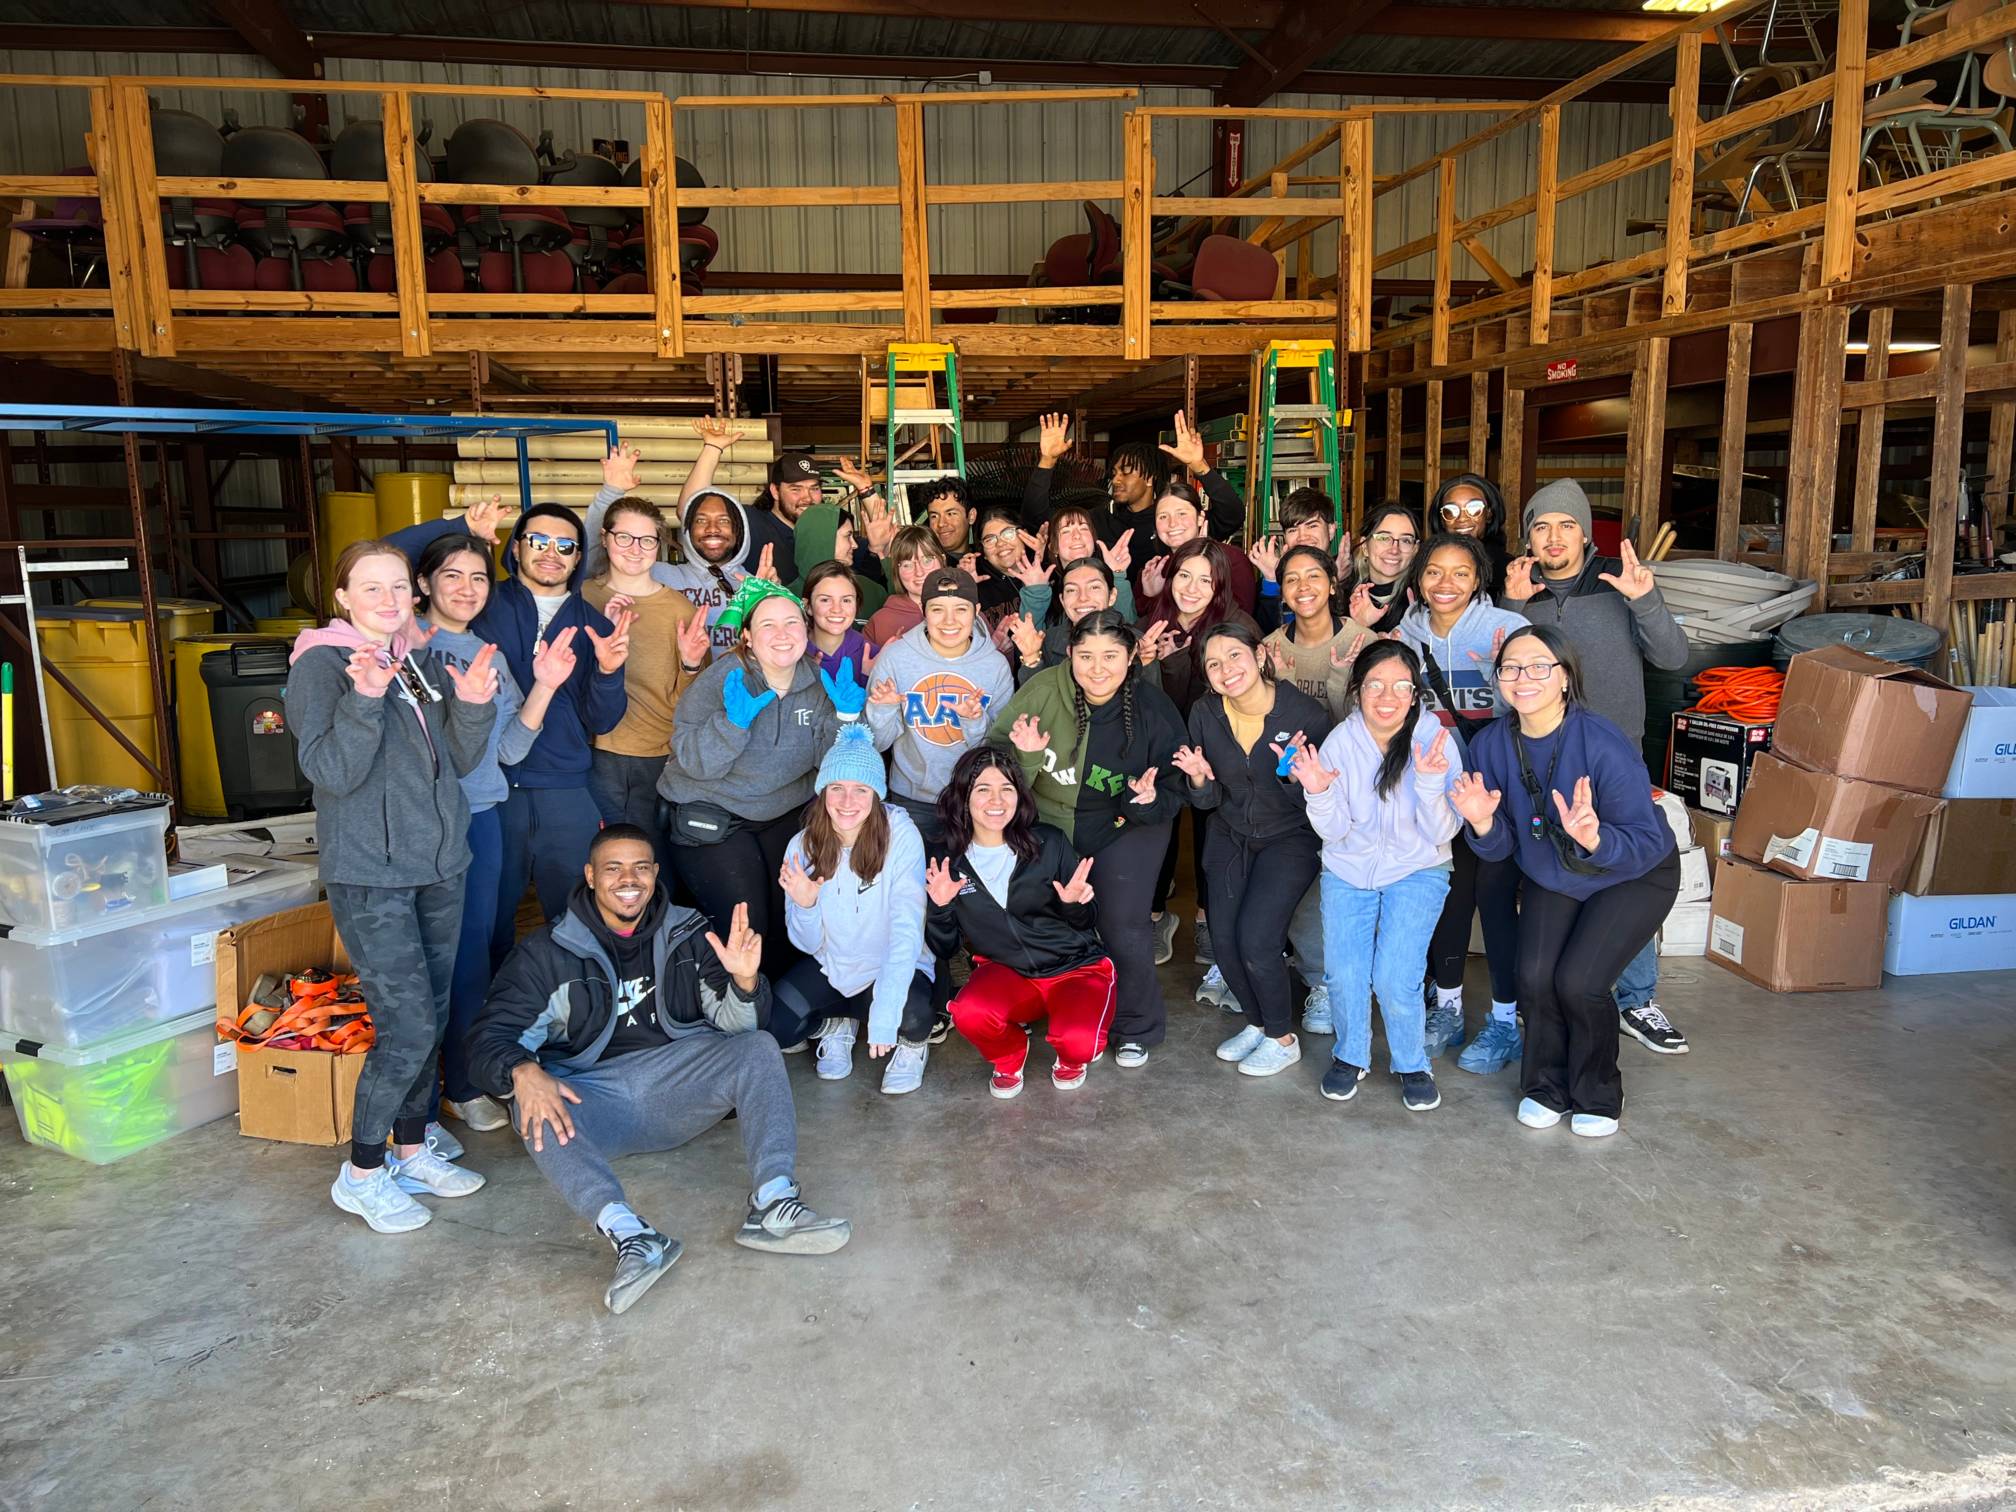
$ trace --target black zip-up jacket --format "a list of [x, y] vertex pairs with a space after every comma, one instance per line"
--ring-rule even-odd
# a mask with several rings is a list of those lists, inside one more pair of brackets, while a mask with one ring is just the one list
[[[1151, 556], [1168, 554], [1156, 538], [1153, 506], [1135, 512], [1121, 509], [1109, 502], [1091, 513], [1096, 539], [1111, 547], [1129, 528], [1136, 532], [1129, 549], [1134, 562], [1129, 574], [1139, 595], [1139, 566]], [[1207, 507], [1207, 534], [1221, 542], [1236, 540], [1245, 528], [1245, 501], [1214, 468], [1199, 479]], [[1023, 529], [1037, 533], [1050, 518], [1056, 468], [1036, 467], [1030, 473], [1021, 507]]]
[[1190, 744], [1203, 750], [1216, 778], [1199, 788], [1179, 774], [1192, 807], [1215, 812], [1215, 819], [1239, 842], [1260, 844], [1295, 833], [1312, 834], [1302, 788], [1295, 778], [1275, 776], [1279, 759], [1269, 747], [1277, 742], [1285, 749], [1299, 730], [1311, 751], [1320, 746], [1334, 724], [1324, 705], [1287, 682], [1275, 685], [1275, 702], [1262, 734], [1250, 753], [1242, 750], [1230, 727], [1221, 695], [1208, 694], [1193, 704], [1188, 721]]
[[999, 906], [962, 853], [948, 859], [952, 872], [963, 881], [960, 893], [950, 905], [930, 904], [927, 915], [926, 942], [941, 958], [957, 952], [962, 938], [974, 956], [1001, 964], [1027, 979], [1057, 976], [1107, 956], [1096, 930], [1092, 905], [1062, 903], [1052, 883], [1068, 884], [1081, 859], [1064, 835], [1054, 827], [1040, 823], [1033, 827], [1041, 849], [1033, 860], [1016, 864], [1010, 878], [1007, 909]]
[[[578, 885], [560, 919], [520, 941], [498, 973], [468, 1041], [470, 1080], [493, 1097], [511, 1094], [513, 1067], [534, 1060], [558, 1077], [596, 1065], [614, 1033], [617, 971], [592, 892], [585, 883]], [[751, 1032], [768, 1024], [771, 1001], [769, 982], [760, 975], [753, 1000], [735, 986], [705, 937], [709, 925], [705, 916], [671, 902], [661, 886], [639, 927], [651, 930], [658, 1025], [670, 1040], [698, 1034]]]

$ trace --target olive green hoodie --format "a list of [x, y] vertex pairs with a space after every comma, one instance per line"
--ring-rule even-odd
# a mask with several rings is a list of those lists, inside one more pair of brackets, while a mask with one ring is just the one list
[[[812, 568], [826, 561], [835, 560], [835, 542], [841, 519], [841, 511], [834, 505], [812, 505], [802, 512], [794, 530], [794, 556], [803, 573], [809, 575]], [[887, 599], [887, 589], [856, 571], [852, 573], [859, 597], [857, 621], [864, 623]], [[802, 593], [804, 580], [802, 576], [792, 587]]]

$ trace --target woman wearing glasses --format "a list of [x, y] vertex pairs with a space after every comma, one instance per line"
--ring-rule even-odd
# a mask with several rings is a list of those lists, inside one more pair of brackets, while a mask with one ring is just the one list
[[1354, 662], [1350, 690], [1354, 709], [1316, 748], [1298, 747], [1289, 770], [1304, 790], [1309, 821], [1322, 843], [1322, 917], [1328, 998], [1339, 1036], [1320, 1090], [1327, 1099], [1349, 1101], [1371, 1065], [1371, 997], [1377, 993], [1393, 1072], [1400, 1078], [1403, 1103], [1410, 1111], [1431, 1111], [1440, 1101], [1424, 1044], [1425, 1012], [1421, 965], [1449, 887], [1450, 843], [1461, 822], [1449, 801], [1453, 763], [1448, 730], [1417, 731], [1422, 706], [1420, 664], [1412, 649], [1397, 641], [1379, 641]]
[[1657, 929], [1677, 897], [1680, 869], [1673, 833], [1653, 805], [1639, 749], [1615, 726], [1583, 705], [1579, 663], [1565, 638], [1552, 626], [1530, 626], [1507, 637], [1495, 660], [1495, 677], [1513, 715], [1490, 724], [1471, 744], [1470, 771], [1459, 776], [1450, 795], [1480, 858], [1515, 858], [1525, 880], [1519, 918], [1518, 1001], [1526, 1018], [1518, 1120], [1530, 1128], [1550, 1128], [1570, 1114], [1573, 1134], [1599, 1138], [1616, 1132], [1624, 1101], [1617, 1061], [1619, 1026], [1610, 986]]
[[1404, 583], [1421, 541], [1420, 524], [1411, 507], [1392, 501], [1379, 507], [1368, 516], [1365, 532], [1352, 560], [1353, 574], [1347, 597], [1349, 618], [1369, 631], [1383, 635], [1397, 629], [1409, 602]]
[[1466, 536], [1481, 543], [1488, 557], [1489, 571], [1481, 586], [1482, 593], [1496, 597], [1502, 585], [1506, 567], [1512, 556], [1505, 539], [1503, 497], [1496, 485], [1476, 473], [1462, 473], [1442, 484], [1431, 503], [1426, 528], [1430, 534], [1449, 533]]

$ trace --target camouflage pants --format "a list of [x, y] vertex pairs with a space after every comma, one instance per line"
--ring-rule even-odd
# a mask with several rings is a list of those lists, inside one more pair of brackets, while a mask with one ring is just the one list
[[463, 904], [464, 876], [416, 888], [388, 888], [332, 883], [325, 886], [332, 913], [369, 1007], [375, 1035], [355, 1092], [352, 1140], [357, 1151], [382, 1149], [396, 1121], [421, 1128], [433, 1113], [437, 1081], [437, 1054], [448, 1022], [450, 995]]

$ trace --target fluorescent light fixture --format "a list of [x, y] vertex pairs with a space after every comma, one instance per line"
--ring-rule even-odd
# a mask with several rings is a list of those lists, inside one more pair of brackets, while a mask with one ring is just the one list
[[[1892, 340], [1887, 348], [1890, 355], [1921, 353], [1939, 350], [1939, 342], [1924, 340]], [[1856, 340], [1846, 343], [1845, 352], [1850, 355], [1865, 355], [1870, 351], [1867, 340]]]
[[1643, 0], [1643, 11], [1683, 14], [1700, 14], [1717, 10], [1732, 2], [1732, 0]]

